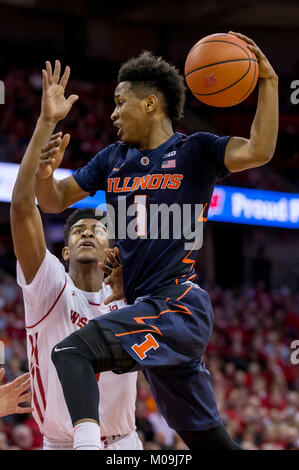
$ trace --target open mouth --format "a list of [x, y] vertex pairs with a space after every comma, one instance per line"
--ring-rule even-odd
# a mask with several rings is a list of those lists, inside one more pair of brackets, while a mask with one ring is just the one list
[[119, 123], [113, 123], [114, 126], [118, 128], [117, 135], [118, 137], [120, 135], [121, 131], [121, 127]]
[[82, 242], [79, 246], [79, 248], [95, 248], [95, 247], [94, 243], [86, 241], [84, 242]]

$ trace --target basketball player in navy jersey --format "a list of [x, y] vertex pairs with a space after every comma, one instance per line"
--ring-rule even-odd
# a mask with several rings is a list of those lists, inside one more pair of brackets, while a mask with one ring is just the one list
[[[115, 109], [111, 116], [120, 140], [101, 151], [84, 167], [65, 180], [57, 181], [53, 178], [53, 172], [59, 165], [63, 156], [58, 147], [41, 162], [36, 181], [37, 196], [42, 209], [47, 212], [60, 212], [77, 201], [101, 189], [106, 191], [106, 202], [119, 216], [120, 201], [130, 208], [136, 208], [135, 236], [118, 236], [116, 242], [123, 265], [124, 292], [129, 306], [96, 319], [58, 344], [52, 351], [52, 359], [55, 364], [75, 431], [79, 428], [89, 434], [90, 449], [97, 448], [99, 439], [98, 394], [95, 373], [110, 370], [120, 373], [141, 369], [149, 382], [158, 407], [171, 428], [176, 430], [190, 449], [229, 450], [240, 449], [227, 434], [218, 411], [208, 372], [202, 359], [213, 328], [213, 311], [208, 294], [197, 285], [194, 266], [199, 246], [186, 249], [186, 238], [183, 233], [180, 237], [174, 236], [174, 223], [167, 239], [161, 236], [167, 222], [160, 218], [156, 235], [151, 236], [155, 212], [151, 211], [154, 204], [178, 205], [182, 210], [187, 203], [191, 208], [189, 220], [191, 228], [206, 220], [210, 200], [216, 180], [229, 174], [267, 164], [274, 154], [278, 129], [278, 78], [265, 56], [252, 40], [238, 33], [232, 33], [246, 41], [250, 50], [255, 53], [259, 62], [259, 92], [257, 108], [248, 139], [237, 137], [222, 137], [202, 132], [187, 136], [172, 130], [172, 122], [182, 117], [185, 95], [184, 80], [174, 67], [146, 52], [124, 64], [120, 69], [115, 94]], [[42, 108], [39, 124], [47, 142], [58, 121], [64, 117], [77, 97], [73, 95], [66, 100], [64, 96], [66, 71], [60, 81], [60, 63], [56, 60], [54, 74], [48, 61], [43, 72], [43, 89]], [[128, 231], [134, 217], [128, 210], [125, 224]], [[196, 203], [202, 206], [200, 214], [195, 216]]]

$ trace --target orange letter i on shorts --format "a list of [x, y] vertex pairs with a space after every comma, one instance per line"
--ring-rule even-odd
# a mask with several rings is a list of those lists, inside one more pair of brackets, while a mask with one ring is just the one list
[[136, 343], [131, 347], [134, 351], [139, 357], [142, 361], [146, 356], [146, 352], [152, 348], [156, 349], [159, 348], [159, 344], [157, 342], [151, 334], [148, 334], [145, 336], [146, 340], [139, 345]]

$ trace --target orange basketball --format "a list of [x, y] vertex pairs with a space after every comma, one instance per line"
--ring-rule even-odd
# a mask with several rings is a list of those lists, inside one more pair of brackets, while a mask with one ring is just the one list
[[251, 94], [255, 87], [258, 79], [259, 71], [259, 66], [256, 56], [250, 50], [245, 42], [237, 37], [230, 34], [219, 33], [211, 35], [205, 37], [196, 43], [190, 51], [185, 62], [185, 77], [188, 87], [196, 98], [200, 101], [211, 106], [220, 107], [230, 107], [242, 102]]

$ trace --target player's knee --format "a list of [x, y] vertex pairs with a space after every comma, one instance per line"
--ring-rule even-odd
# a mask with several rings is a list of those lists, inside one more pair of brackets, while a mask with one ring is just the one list
[[63, 365], [66, 366], [66, 363], [70, 361], [74, 357], [74, 353], [78, 355], [80, 353], [80, 349], [77, 344], [76, 337], [72, 334], [54, 346], [51, 352], [51, 359], [57, 369], [58, 367]]
[[67, 359], [69, 350], [64, 348], [67, 348], [64, 341], [62, 341], [60, 342], [54, 346], [51, 352], [51, 359], [57, 369], [58, 366]]

